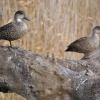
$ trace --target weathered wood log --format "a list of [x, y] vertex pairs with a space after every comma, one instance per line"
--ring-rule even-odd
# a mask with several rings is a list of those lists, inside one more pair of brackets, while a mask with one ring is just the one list
[[28, 99], [26, 100], [100, 100], [100, 48], [90, 54], [85, 55], [81, 60], [76, 60], [78, 61], [72, 60], [58, 59], [53, 56], [52, 58], [41, 56], [30, 51], [27, 51], [20, 48], [11, 48], [0, 46], [0, 92], [8, 93], [8, 92], [12, 93], [14, 92], [26, 98]]

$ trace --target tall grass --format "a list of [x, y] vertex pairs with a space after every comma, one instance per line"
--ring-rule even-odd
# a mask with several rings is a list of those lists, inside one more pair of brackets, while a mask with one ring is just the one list
[[[79, 59], [83, 56], [82, 54], [74, 53], [65, 53], [64, 51], [70, 43], [77, 39], [81, 37], [90, 35], [92, 28], [96, 25], [100, 25], [100, 0], [0, 0], [0, 26], [1, 26], [13, 20], [13, 16], [15, 12], [16, 11], [20, 9], [21, 10], [23, 10], [30, 19], [31, 21], [29, 22], [25, 21], [27, 24], [29, 29], [28, 30], [26, 35], [22, 38], [13, 42], [14, 47], [15, 46], [18, 46], [25, 49], [34, 51], [35, 52], [41, 55], [46, 55], [48, 51], [51, 57], [52, 52], [53, 53], [56, 55], [54, 56], [59, 58], [74, 59]], [[4, 96], [4, 94], [1, 94], [0, 99], [4, 100], [8, 99], [9, 100], [14, 100], [12, 99], [18, 100], [19, 96], [17, 96], [18, 98], [15, 97], [15, 94]], [[0, 45], [5, 45], [5, 46], [9, 45], [9, 42], [7, 41], [1, 40], [0, 43]]]

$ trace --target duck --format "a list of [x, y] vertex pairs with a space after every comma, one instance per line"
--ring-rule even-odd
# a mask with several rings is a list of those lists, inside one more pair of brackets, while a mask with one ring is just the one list
[[25, 15], [24, 11], [19, 10], [15, 12], [14, 17], [14, 21], [0, 27], [0, 40], [8, 40], [10, 44], [10, 47], [12, 47], [12, 45], [11, 41], [12, 41], [16, 40], [20, 38], [24, 35], [25, 35], [27, 30], [27, 25], [22, 21], [25, 20], [30, 21], [28, 17]]
[[68, 44], [68, 48], [64, 51], [66, 52], [70, 52], [68, 51], [72, 52], [76, 52], [85, 54], [90, 53], [97, 49], [99, 46], [99, 38], [98, 34], [100, 33], [100, 26], [95, 26], [92, 30], [92, 35], [89, 37], [83, 37], [79, 39], [78, 39], [70, 44], [69, 46]]

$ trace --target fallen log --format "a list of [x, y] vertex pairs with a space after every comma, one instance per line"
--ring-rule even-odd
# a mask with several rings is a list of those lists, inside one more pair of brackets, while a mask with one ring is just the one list
[[30, 51], [27, 51], [20, 48], [11, 48], [0, 46], [0, 92], [7, 93], [16, 93], [24, 97], [28, 100], [100, 100], [100, 48], [89, 54], [87, 54], [80, 60], [75, 60], [59, 59], [55, 57], [50, 58], [47, 56], [41, 56], [37, 54]]

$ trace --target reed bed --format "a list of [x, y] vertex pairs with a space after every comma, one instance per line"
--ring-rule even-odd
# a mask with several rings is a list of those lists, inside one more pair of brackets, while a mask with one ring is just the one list
[[[92, 28], [96, 25], [100, 25], [100, 0], [0, 0], [0, 26], [1, 26], [9, 22], [13, 21], [13, 16], [16, 10], [23, 10], [30, 19], [31, 21], [29, 22], [25, 21], [27, 24], [29, 29], [28, 30], [26, 35], [22, 38], [18, 40], [12, 42], [13, 44], [13, 46], [17, 46], [22, 48], [25, 49], [30, 50], [39, 54], [46, 56], [48, 52], [50, 56], [54, 53], [55, 57], [60, 58], [67, 59], [71, 59], [69, 60], [75, 59], [75, 60], [79, 59], [83, 56], [82, 54], [74, 53], [69, 52], [67, 53], [64, 52], [68, 45], [75, 40], [81, 37], [86, 36], [91, 34], [91, 32]], [[1, 93], [0, 96], [0, 100], [19, 100], [19, 99], [23, 100], [25, 99], [15, 94], [6, 94]], [[0, 40], [0, 45], [3, 45], [8, 46], [9, 44], [9, 42], [4, 40]]]

